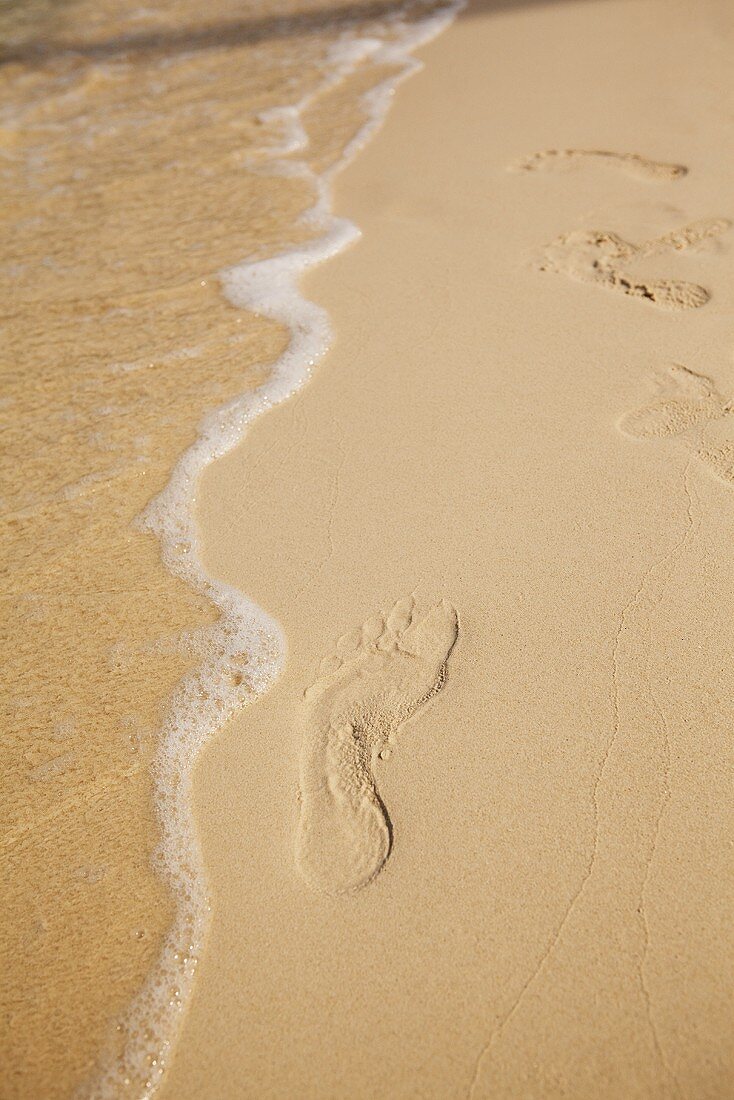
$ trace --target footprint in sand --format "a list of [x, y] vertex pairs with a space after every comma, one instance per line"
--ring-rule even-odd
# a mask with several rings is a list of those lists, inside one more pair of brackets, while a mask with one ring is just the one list
[[636, 154], [623, 154], [602, 150], [587, 150], [566, 149], [562, 150], [545, 150], [523, 158], [510, 166], [510, 170], [519, 171], [545, 171], [562, 169], [581, 163], [594, 163], [621, 170], [638, 178], [661, 182], [671, 181], [685, 176], [688, 170], [685, 166], [651, 160]]
[[705, 288], [694, 283], [666, 280], [640, 281], [628, 274], [626, 269], [634, 261], [672, 252], [685, 250], [718, 237], [729, 228], [731, 223], [725, 219], [704, 219], [638, 245], [627, 242], [614, 233], [594, 230], [579, 230], [560, 237], [546, 248], [539, 266], [540, 270], [563, 274], [577, 281], [593, 284], [646, 300], [663, 309], [674, 310], [699, 308], [709, 300], [710, 294]]
[[379, 873], [391, 852], [392, 825], [376, 788], [374, 769], [376, 758], [387, 759], [398, 729], [443, 688], [447, 677], [447, 663], [458, 636], [457, 611], [444, 601], [422, 614], [416, 611], [411, 598], [397, 603], [386, 618], [378, 614], [357, 631], [339, 640], [336, 657], [324, 660], [318, 680], [305, 693], [307, 731], [304, 738], [300, 770], [301, 805], [296, 844], [296, 864], [307, 883], [321, 893], [336, 896], [361, 889]]
[[656, 372], [655, 381], [659, 399], [622, 416], [617, 425], [624, 434], [636, 439], [682, 437], [692, 454], [716, 476], [729, 485], [734, 485], [734, 443], [728, 442], [711, 446], [701, 441], [703, 427], [707, 422], [721, 420], [734, 414], [734, 400], [726, 400], [716, 390], [711, 379], [674, 363]]
[[702, 445], [696, 449], [695, 455], [709, 470], [715, 476], [728, 485], [734, 487], [734, 442], [726, 441], [720, 445], [711, 447]]

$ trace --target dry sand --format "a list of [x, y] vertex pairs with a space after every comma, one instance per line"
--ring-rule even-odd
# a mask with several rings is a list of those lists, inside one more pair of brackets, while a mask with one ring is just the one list
[[[207, 569], [247, 593], [282, 622], [290, 646], [286, 671], [272, 691], [230, 723], [199, 764], [194, 804], [214, 901], [209, 942], [162, 1096], [170, 1100], [254, 1097], [470, 1097], [724, 1100], [734, 1093], [734, 995], [731, 688], [734, 503], [734, 197], [734, 17], [726, 0], [607, 0], [546, 3], [478, 2], [422, 55], [426, 68], [400, 90], [383, 131], [339, 180], [336, 207], [363, 229], [361, 242], [305, 280], [305, 292], [329, 310], [339, 339], [307, 389], [257, 423], [242, 447], [207, 470], [198, 495]], [[116, 68], [105, 53], [58, 62], [20, 56], [4, 73], [24, 104], [25, 136], [5, 131], [10, 263], [32, 262], [13, 279], [11, 461], [26, 472], [7, 516], [13, 620], [4, 640], [11, 697], [5, 776], [12, 886], [4, 918], [3, 1040], [11, 1054], [2, 1096], [68, 1096], [89, 1071], [158, 950], [171, 909], [149, 863], [156, 836], [148, 769], [165, 695], [193, 658], [180, 635], [209, 621], [212, 610], [161, 570], [155, 545], [126, 526], [167, 475], [204, 409], [241, 390], [282, 347], [285, 334], [224, 304], [212, 275], [252, 251], [286, 242], [310, 197], [298, 183], [242, 176], [240, 149], [258, 147], [255, 111], [279, 103], [304, 43], [235, 39], [227, 52], [135, 55]], [[338, 100], [326, 96], [307, 117], [316, 168], [332, 163], [355, 128], [355, 97], [375, 76], [358, 75]], [[105, 37], [115, 12], [70, 4], [54, 33]], [[200, 17], [195, 5], [161, 5], [163, 30]], [[207, 6], [212, 23], [233, 13], [225, 3]], [[303, 94], [317, 78], [311, 68], [297, 72]], [[84, 347], [81, 375], [64, 369]], [[16, 257], [12, 224], [25, 230]]]
[[[478, 5], [422, 53], [426, 68], [401, 90], [383, 132], [340, 180], [337, 207], [363, 228], [362, 242], [308, 278], [305, 291], [329, 309], [338, 329], [338, 345], [305, 392], [258, 423], [245, 444], [204, 476], [199, 509], [209, 570], [248, 592], [281, 621], [290, 644], [287, 670], [271, 693], [235, 721], [207, 752], [197, 773], [196, 812], [216, 902], [209, 945], [164, 1097], [421, 1097], [724, 1098], [734, 1091], [731, 666], [734, 493], [725, 445], [731, 446], [734, 363], [731, 178], [734, 172], [733, 22], [729, 5], [601, 1], [596, 3]], [[458, 631], [443, 689], [407, 719], [387, 760], [375, 756], [384, 735], [418, 700], [401, 652], [374, 617], [408, 596], [423, 610], [443, 600], [457, 610]], [[392, 833], [392, 852], [375, 879], [354, 894], [331, 896], [385, 859], [385, 838], [365, 774], [371, 756]], [[349, 867], [326, 851], [361, 831], [361, 850]], [[426, 688], [436, 685], [436, 654], [411, 666]], [[321, 765], [331, 783], [332, 808], [313, 773]], [[343, 665], [319, 662], [357, 644]], [[363, 638], [337, 640], [366, 622]]]

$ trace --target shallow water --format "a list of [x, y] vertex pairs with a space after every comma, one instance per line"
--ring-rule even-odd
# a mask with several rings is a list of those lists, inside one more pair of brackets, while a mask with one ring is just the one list
[[[207, 4], [205, 20], [192, 0], [143, 5], [75, 1], [10, 5], [2, 11], [0, 155], [5, 313], [2, 417], [4, 429], [2, 536], [7, 572], [3, 642], [8, 700], [3, 726], [2, 837], [10, 879], [0, 932], [6, 960], [1, 998], [8, 1097], [67, 1096], [78, 1086], [93, 1093], [137, 1095], [155, 1088], [201, 945], [206, 895], [173, 898], [172, 888], [200, 889], [196, 859], [161, 878], [152, 859], [161, 836], [161, 781], [178, 784], [185, 804], [187, 753], [161, 772], [161, 736], [173, 691], [210, 649], [216, 606], [162, 566], [159, 543], [136, 522], [148, 501], [163, 489], [180, 454], [194, 442], [203, 415], [262, 384], [290, 338], [276, 309], [268, 319], [237, 308], [224, 295], [219, 273], [243, 261], [264, 259], [317, 237], [324, 225], [302, 217], [318, 198], [315, 177], [335, 167], [376, 106], [364, 94], [403, 69], [404, 58], [353, 48], [355, 38], [399, 40], [401, 31], [383, 17], [389, 6], [304, 5], [246, 9], [225, 0]], [[260, 686], [245, 653], [241, 672], [234, 669], [222, 715]], [[300, 119], [310, 139], [306, 155], [293, 141], [294, 114], [273, 109], [306, 104]], [[300, 169], [273, 174], [274, 159], [298, 152]], [[189, 753], [209, 732], [197, 729]], [[148, 978], [147, 994], [128, 1010]]]

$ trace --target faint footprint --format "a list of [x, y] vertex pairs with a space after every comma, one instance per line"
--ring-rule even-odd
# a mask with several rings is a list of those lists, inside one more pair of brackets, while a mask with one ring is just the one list
[[734, 413], [734, 401], [724, 399], [716, 390], [711, 379], [674, 363], [656, 372], [656, 385], [660, 399], [624, 415], [617, 424], [623, 433], [637, 439], [666, 438], [676, 436], [683, 437], [690, 451], [718, 477], [729, 484], [734, 484], [734, 444], [727, 442], [711, 446], [704, 443], [701, 438], [703, 427], [707, 422], [724, 419]]
[[705, 464], [711, 473], [728, 485], [734, 486], [734, 443], [729, 440], [717, 446], [711, 447], [704, 445], [697, 448], [695, 452], [696, 457]]
[[399, 601], [385, 619], [380, 614], [338, 642], [338, 656], [324, 660], [319, 678], [305, 693], [308, 726], [302, 750], [300, 773], [301, 803], [295, 858], [299, 870], [311, 887], [332, 897], [360, 889], [376, 877], [390, 854], [392, 839], [391, 823], [378, 793], [373, 772], [377, 756], [387, 758], [397, 730], [445, 685], [448, 661], [458, 635], [457, 612], [444, 600], [424, 614], [415, 613], [412, 598]]
[[704, 219], [662, 236], [637, 245], [631, 244], [612, 232], [578, 230], [560, 237], [545, 249], [539, 270], [563, 274], [575, 280], [594, 284], [647, 300], [661, 308], [673, 310], [699, 308], [709, 300], [709, 291], [694, 283], [665, 280], [639, 281], [625, 272], [626, 266], [639, 259], [687, 249], [706, 240], [716, 238], [729, 228], [730, 222], [725, 219]]
[[651, 160], [636, 154], [622, 154], [601, 150], [587, 150], [565, 149], [542, 151], [523, 158], [512, 165], [510, 169], [518, 171], [541, 171], [554, 170], [575, 163], [589, 161], [616, 168], [640, 178], [663, 182], [677, 179], [686, 175], [688, 170], [685, 166]]
[[620, 429], [626, 434], [636, 438], [659, 438], [682, 434], [691, 428], [708, 420], [718, 419], [728, 413], [730, 407], [715, 389], [712, 380], [696, 373], [683, 366], [672, 364], [655, 372], [655, 384], [661, 399], [624, 415], [619, 422]]

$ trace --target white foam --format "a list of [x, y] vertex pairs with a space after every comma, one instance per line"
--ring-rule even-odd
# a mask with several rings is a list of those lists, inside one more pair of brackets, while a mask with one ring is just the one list
[[[173, 889], [177, 903], [175, 919], [160, 957], [120, 1027], [125, 1045], [123, 1060], [115, 1058], [91, 1087], [89, 1094], [102, 1100], [120, 1096], [150, 1097], [160, 1082], [190, 991], [208, 920], [209, 902], [190, 807], [192, 768], [202, 746], [234, 712], [267, 690], [282, 670], [287, 643], [279, 623], [239, 591], [207, 575], [201, 562], [194, 512], [198, 479], [207, 465], [239, 444], [253, 421], [300, 390], [330, 346], [332, 330], [325, 310], [304, 298], [297, 285], [304, 272], [340, 252], [359, 237], [357, 226], [330, 213], [332, 177], [353, 157], [382, 122], [395, 87], [420, 66], [410, 52], [435, 37], [450, 23], [461, 6], [460, 0], [411, 24], [394, 15], [383, 20], [383, 37], [347, 33], [329, 52], [324, 80], [315, 94], [298, 104], [281, 106], [265, 113], [263, 120], [281, 130], [281, 137], [267, 151], [267, 172], [296, 175], [311, 181], [316, 199], [305, 219], [319, 234], [306, 244], [270, 258], [241, 263], [220, 274], [224, 293], [234, 305], [280, 322], [292, 332], [289, 346], [273, 366], [268, 380], [255, 390], [229, 402], [203, 420], [197, 440], [180, 458], [166, 487], [139, 518], [141, 527], [159, 536], [165, 565], [219, 607], [220, 619], [213, 627], [196, 635], [195, 647], [202, 663], [179, 684], [168, 708], [154, 772], [155, 788], [163, 835], [157, 856], [159, 867]], [[314, 175], [305, 159], [286, 159], [307, 151], [308, 139], [301, 119], [313, 99], [366, 63], [396, 65], [396, 71], [362, 98], [367, 120], [338, 163], [322, 176]], [[261, 156], [250, 165], [252, 171], [265, 171]], [[123, 364], [117, 370], [134, 369], [137, 365]]]

